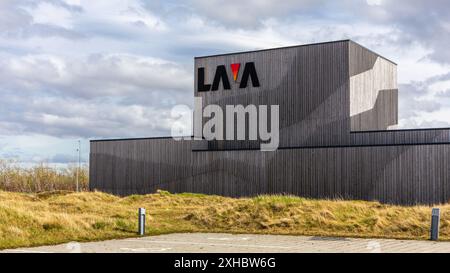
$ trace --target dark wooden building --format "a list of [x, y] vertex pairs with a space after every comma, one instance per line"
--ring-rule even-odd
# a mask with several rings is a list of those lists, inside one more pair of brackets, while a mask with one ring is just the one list
[[[396, 64], [350, 40], [332, 42], [195, 58], [195, 96], [203, 98], [203, 107], [213, 104], [222, 106], [231, 105], [279, 105], [280, 137], [278, 150], [270, 152], [259, 151], [261, 140], [211, 140], [207, 141], [189, 140], [177, 141], [171, 138], [155, 138], [96, 140], [91, 141], [90, 160], [90, 188], [121, 195], [150, 193], [160, 189], [176, 192], [193, 192], [231, 196], [252, 196], [260, 194], [284, 193], [313, 198], [338, 198], [372, 200], [394, 204], [441, 203], [450, 201], [450, 129], [421, 129], [395, 130], [398, 119], [398, 98]], [[257, 72], [258, 85], [247, 77], [243, 66], [251, 62]], [[216, 74], [221, 68], [230, 76], [229, 83], [222, 81], [214, 87]], [[231, 64], [241, 63], [241, 69], [233, 71]]]

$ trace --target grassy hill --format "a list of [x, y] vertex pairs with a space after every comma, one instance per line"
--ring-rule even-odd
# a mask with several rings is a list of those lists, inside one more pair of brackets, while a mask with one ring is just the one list
[[[329, 236], [370, 237], [415, 239], [427, 239], [429, 230], [431, 207], [424, 206], [406, 207], [384, 205], [374, 202], [330, 200], [313, 200], [288, 196], [265, 196], [238, 199], [194, 194], [172, 194], [163, 191], [153, 194], [139, 196], [135, 195], [123, 198], [99, 192], [88, 192], [78, 193], [61, 191], [36, 194], [4, 192], [0, 190], [0, 249], [48, 244], [54, 244], [72, 241], [87, 241], [131, 237], [136, 236], [137, 222], [137, 209], [144, 206], [147, 210], [147, 235], [180, 232], [207, 232], [252, 233]], [[441, 239], [450, 241], [450, 205], [441, 205]]]

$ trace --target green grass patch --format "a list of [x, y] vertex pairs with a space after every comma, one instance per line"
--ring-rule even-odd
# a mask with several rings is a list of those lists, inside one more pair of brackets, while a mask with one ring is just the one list
[[[315, 200], [286, 195], [265, 195], [252, 198], [231, 198], [190, 193], [172, 194], [166, 191], [159, 191], [155, 194], [120, 197], [98, 192], [90, 192], [76, 193], [68, 191], [60, 191], [35, 194], [0, 191], [0, 249], [62, 243], [73, 241], [93, 241], [137, 236], [137, 211], [140, 206], [147, 209], [147, 229], [148, 235], [166, 234], [176, 232], [211, 232], [329, 236], [412, 239], [424, 240], [428, 238], [431, 206], [414, 206], [408, 207], [385, 205], [375, 202], [332, 200]], [[450, 205], [441, 205], [441, 219], [440, 240], [450, 240]]]

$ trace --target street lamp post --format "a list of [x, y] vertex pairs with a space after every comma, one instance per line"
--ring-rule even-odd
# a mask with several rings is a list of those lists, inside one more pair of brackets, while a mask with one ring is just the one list
[[76, 191], [79, 192], [79, 174], [81, 162], [81, 143], [79, 139], [78, 141], [78, 146], [77, 150], [78, 154], [78, 163], [76, 171]]

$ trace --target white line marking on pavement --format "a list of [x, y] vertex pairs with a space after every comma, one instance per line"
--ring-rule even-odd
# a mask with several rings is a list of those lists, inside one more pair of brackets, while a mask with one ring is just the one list
[[252, 245], [232, 244], [211, 243], [206, 243], [186, 242], [166, 241], [162, 241], [144, 240], [128, 239], [125, 241], [130, 242], [138, 242], [151, 243], [170, 244], [174, 244], [193, 245], [214, 246], [221, 246], [242, 247], [263, 248], [271, 248], [290, 249], [294, 248], [296, 247], [281, 246], [277, 246], [257, 245]]
[[10, 250], [6, 250], [9, 252], [13, 252], [28, 253], [52, 253], [54, 252], [42, 251], [26, 250], [17, 249], [14, 249]]
[[121, 248], [119, 249], [124, 251], [141, 252], [161, 252], [173, 249], [171, 248]]
[[241, 238], [228, 238], [226, 237], [220, 238], [211, 237], [206, 239], [211, 240], [219, 240], [224, 241], [239, 240], [248, 240], [250, 239], [245, 237]]

